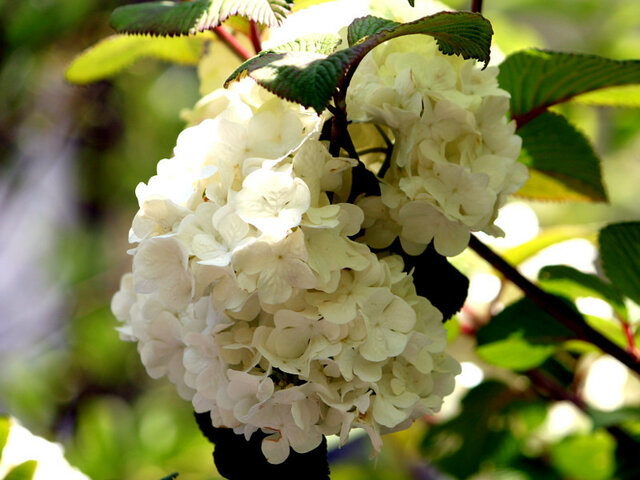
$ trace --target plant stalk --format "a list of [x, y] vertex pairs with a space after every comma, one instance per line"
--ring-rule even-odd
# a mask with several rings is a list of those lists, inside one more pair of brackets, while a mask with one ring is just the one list
[[545, 292], [526, 278], [500, 256], [472, 235], [470, 240], [469, 247], [490, 264], [506, 278], [518, 287], [537, 305], [555, 318], [566, 327], [573, 331], [578, 339], [589, 342], [598, 347], [604, 352], [614, 357], [640, 376], [640, 361], [630, 353], [621, 348], [616, 344], [586, 324], [582, 316], [557, 297]]
[[213, 31], [219, 38], [223, 42], [243, 61], [247, 60], [253, 56], [238, 40], [238, 39], [222, 26], [216, 26]]

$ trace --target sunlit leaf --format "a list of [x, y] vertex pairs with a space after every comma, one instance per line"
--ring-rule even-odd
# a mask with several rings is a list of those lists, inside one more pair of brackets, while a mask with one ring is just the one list
[[527, 260], [548, 247], [558, 243], [576, 238], [591, 238], [595, 241], [596, 234], [595, 229], [581, 225], [577, 226], [564, 225], [564, 226], [553, 227], [544, 229], [533, 239], [521, 245], [511, 248], [503, 253], [503, 257], [510, 263], [516, 266]]
[[609, 303], [621, 318], [627, 320], [628, 316], [627, 309], [624, 303], [624, 299], [618, 290], [611, 285], [594, 274], [584, 273], [572, 267], [561, 265], [553, 265], [551, 266], [546, 266], [539, 271], [538, 280], [540, 284], [545, 290], [574, 299], [581, 297], [592, 297], [599, 298]]
[[109, 77], [128, 67], [137, 60], [144, 57], [150, 57], [180, 64], [197, 65], [203, 50], [205, 39], [202, 35], [191, 37], [155, 37], [143, 35], [113, 35], [102, 40], [76, 57], [65, 73], [66, 79], [70, 82], [78, 84], [85, 84], [101, 80]]
[[312, 44], [307, 50], [281, 48], [266, 51], [244, 63], [228, 79], [226, 84], [248, 75], [253, 78], [261, 85], [282, 98], [313, 108], [320, 114], [327, 106], [332, 96], [349, 71], [353, 71], [368, 52], [381, 43], [396, 37], [412, 34], [427, 34], [435, 38], [441, 51], [446, 54], [458, 54], [466, 58], [474, 58], [488, 64], [492, 31], [490, 23], [480, 15], [464, 12], [442, 12], [410, 23], [400, 24], [371, 16], [364, 17], [354, 21], [350, 28], [349, 39], [351, 44], [349, 48], [336, 51], [322, 51]]
[[610, 225], [601, 230], [599, 236], [600, 254], [604, 271], [615, 287], [621, 291], [635, 302], [640, 304], [640, 222], [629, 222]]
[[188, 2], [157, 1], [128, 5], [116, 8], [111, 15], [111, 25], [119, 33], [148, 33], [165, 36], [193, 34], [214, 28], [231, 16], [238, 15], [268, 26], [274, 26], [279, 25], [291, 8], [292, 0], [195, 0]]
[[597, 56], [535, 50], [526, 50], [512, 54], [501, 64], [498, 78], [500, 86], [511, 93], [511, 115], [521, 125], [531, 120], [551, 106], [569, 100], [577, 95], [608, 87], [640, 83], [640, 60], [618, 61]]
[[519, 160], [534, 171], [531, 179], [517, 194], [521, 196], [541, 200], [565, 201], [569, 200], [592, 201], [607, 201], [607, 196], [602, 181], [599, 159], [586, 137], [572, 126], [563, 116], [546, 111], [517, 130], [523, 141], [523, 149]]
[[479, 329], [476, 336], [478, 344], [477, 353], [484, 360], [495, 365], [518, 371], [528, 370], [537, 367], [557, 351], [563, 341], [576, 337], [573, 333], [545, 311], [541, 309], [529, 299], [525, 298], [509, 306], [497, 315], [485, 326]]
[[7, 474], [4, 478], [4, 480], [32, 480], [34, 476], [36, 468], [37, 468], [38, 462], [34, 460], [28, 460], [12, 468]]
[[598, 90], [577, 96], [572, 100], [575, 102], [597, 106], [622, 107], [640, 107], [640, 85], [625, 85], [627, 86], [613, 87]]
[[612, 478], [615, 471], [615, 455], [616, 442], [609, 434], [603, 431], [598, 431], [592, 434], [574, 435], [562, 440], [551, 448], [551, 461], [553, 465], [560, 473], [569, 478], [579, 480], [608, 480]]

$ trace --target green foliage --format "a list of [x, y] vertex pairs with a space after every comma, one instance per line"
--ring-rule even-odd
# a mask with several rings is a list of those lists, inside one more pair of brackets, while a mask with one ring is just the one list
[[31, 480], [33, 477], [38, 464], [38, 462], [34, 460], [28, 460], [16, 466], [10, 470], [4, 478], [4, 480]]
[[117, 8], [112, 12], [111, 23], [114, 29], [121, 33], [147, 33], [164, 36], [169, 35], [190, 35], [207, 30], [211, 30], [233, 15], [238, 15], [268, 26], [279, 25], [291, 8], [292, 0], [195, 0], [188, 2], [180, 2], [176, 3], [164, 1], [128, 5]]
[[492, 319], [489, 324], [481, 328], [477, 333], [478, 355], [487, 362], [506, 368], [518, 371], [524, 371], [537, 367], [557, 351], [561, 343], [574, 337], [573, 333], [561, 324], [553, 317], [541, 309], [528, 298], [524, 298], [506, 308]]
[[523, 141], [523, 149], [519, 160], [532, 170], [532, 176], [528, 183], [517, 193], [521, 196], [541, 200], [607, 201], [607, 197], [602, 181], [600, 161], [586, 137], [572, 126], [563, 116], [546, 111], [517, 130]]
[[597, 431], [592, 434], [571, 436], [562, 440], [551, 449], [551, 461], [555, 468], [566, 477], [577, 480], [607, 480], [612, 478], [615, 471], [615, 451], [616, 443], [614, 439], [604, 431]]
[[65, 73], [66, 79], [70, 82], [78, 84], [85, 84], [101, 80], [109, 77], [128, 67], [137, 60], [144, 57], [149, 57], [181, 64], [196, 65], [200, 59], [206, 39], [202, 36], [184, 37], [157, 37], [137, 35], [113, 35], [102, 40], [76, 57]]
[[573, 100], [576, 102], [588, 105], [615, 107], [640, 107], [640, 85], [627, 85], [623, 86], [606, 88], [576, 96]]
[[599, 237], [600, 252], [603, 268], [606, 275], [618, 289], [635, 302], [640, 304], [640, 222], [630, 222], [610, 225], [601, 230]]
[[[247, 75], [253, 78], [261, 85], [282, 98], [314, 108], [319, 114], [325, 109], [339, 86], [343, 89], [348, 85], [341, 84], [351, 75], [365, 55], [378, 45], [393, 38], [411, 34], [426, 34], [435, 37], [441, 51], [446, 54], [458, 54], [466, 58], [475, 58], [487, 64], [489, 60], [489, 53], [492, 31], [490, 23], [480, 15], [463, 12], [454, 13], [443, 12], [404, 24], [399, 24], [371, 16], [364, 17], [353, 22], [349, 32], [350, 48], [326, 53], [316, 50], [315, 44], [309, 44], [310, 49], [306, 51], [290, 50], [286, 46], [279, 49], [266, 51], [242, 64], [227, 80], [226, 85]], [[296, 45], [307, 45], [306, 42]], [[358, 34], [365, 34], [364, 38]]]
[[414, 7], [415, 5], [415, 0], [408, 0], [409, 3], [411, 7]]
[[581, 272], [571, 267], [562, 265], [555, 265], [551, 266], [547, 266], [540, 270], [538, 280], [541, 285], [545, 290], [574, 299], [581, 297], [596, 297], [608, 302], [622, 319], [628, 320], [628, 313], [625, 305], [623, 295], [611, 285], [595, 275]]
[[608, 87], [640, 83], [640, 60], [618, 61], [597, 56], [535, 50], [527, 50], [511, 54], [500, 66], [499, 80], [500, 86], [511, 93], [511, 115], [521, 124], [535, 117], [551, 106], [569, 100], [577, 95]]
[[162, 480], [175, 480], [180, 475], [177, 473], [173, 473], [161, 479]]

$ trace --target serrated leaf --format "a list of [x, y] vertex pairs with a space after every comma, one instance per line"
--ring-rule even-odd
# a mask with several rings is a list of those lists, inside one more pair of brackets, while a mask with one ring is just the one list
[[574, 435], [563, 439], [551, 448], [551, 463], [562, 475], [568, 478], [583, 480], [608, 480], [612, 478], [615, 471], [615, 456], [616, 442], [606, 431], [598, 431], [591, 434]]
[[10, 418], [6, 416], [0, 416], [0, 460], [2, 457], [2, 453], [5, 446], [7, 442], [11, 425], [10, 422]]
[[32, 480], [33, 476], [37, 467], [37, 461], [33, 460], [28, 460], [16, 466], [8, 472], [8, 473], [4, 478], [4, 480]]
[[485, 326], [478, 330], [476, 337], [478, 343], [477, 354], [487, 362], [506, 368], [518, 371], [528, 370], [537, 367], [557, 351], [562, 342], [574, 338], [574, 334], [526, 297], [509, 306], [497, 315]]
[[[313, 108], [320, 113], [327, 107], [333, 95], [346, 77], [348, 72], [352, 73], [366, 54], [378, 45], [393, 38], [411, 34], [424, 34], [433, 36], [442, 52], [446, 54], [458, 54], [466, 58], [475, 58], [487, 64], [489, 60], [489, 53], [492, 31], [490, 23], [480, 15], [466, 12], [441, 12], [412, 22], [401, 24], [371, 16], [355, 20], [348, 36], [352, 43], [349, 48], [333, 52], [323, 53], [316, 49], [297, 51], [278, 49], [266, 51], [244, 63], [226, 80], [226, 85], [247, 75], [253, 78], [261, 85], [282, 98]], [[363, 38], [360, 34], [366, 34]]]
[[111, 25], [118, 33], [147, 33], [164, 36], [187, 35], [213, 29], [231, 16], [238, 15], [268, 26], [275, 26], [280, 24], [290, 10], [293, 0], [195, 0], [186, 2], [159, 1], [128, 5], [116, 8], [111, 15]]
[[65, 76], [67, 81], [77, 84], [85, 84], [101, 80], [116, 74], [129, 66], [137, 60], [144, 57], [150, 57], [162, 60], [181, 64], [196, 65], [200, 59], [206, 39], [202, 36], [184, 37], [157, 37], [137, 35], [113, 35], [102, 40], [76, 57], [66, 71]]
[[500, 86], [511, 93], [511, 110], [512, 116], [520, 126], [531, 120], [551, 106], [571, 99], [575, 96], [603, 88], [640, 83], [640, 60], [618, 61], [597, 56], [536, 50], [526, 50], [512, 54], [501, 64], [498, 79]]
[[607, 196], [603, 185], [599, 159], [586, 137], [572, 126], [563, 116], [549, 112], [545, 112], [518, 129], [517, 133], [522, 137], [523, 147], [519, 160], [536, 172], [518, 193], [519, 196], [542, 200], [568, 201], [607, 201]]
[[623, 320], [628, 320], [628, 313], [622, 295], [614, 287], [597, 276], [593, 274], [585, 273], [568, 266], [562, 265], [544, 266], [540, 271], [538, 276], [538, 280], [541, 286], [546, 290], [552, 293], [563, 295], [574, 300], [580, 297], [593, 297], [601, 299], [609, 303]]
[[605, 273], [615, 287], [635, 302], [640, 304], [640, 222], [630, 222], [609, 225], [600, 231], [599, 237], [600, 253], [603, 269]]

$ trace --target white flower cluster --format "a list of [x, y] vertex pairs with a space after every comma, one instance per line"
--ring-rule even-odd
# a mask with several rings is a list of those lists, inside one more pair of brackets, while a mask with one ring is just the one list
[[415, 418], [438, 411], [444, 397], [452, 391], [459, 364], [445, 353], [446, 337], [441, 314], [426, 298], [419, 297], [399, 255], [375, 255], [365, 243], [349, 239], [361, 230], [365, 215], [359, 206], [341, 202], [348, 197], [353, 159], [333, 157], [319, 138], [323, 118], [273, 96], [247, 78], [226, 90], [217, 90], [203, 99], [189, 116], [192, 125], [179, 135], [173, 158], [160, 161], [157, 175], [135, 189], [141, 207], [134, 220], [129, 239], [134, 243], [132, 273], [124, 275], [111, 309], [123, 324], [119, 329], [123, 338], [137, 343], [141, 359], [151, 377], [167, 376], [183, 398], [191, 400], [196, 412], [211, 412], [212, 424], [249, 436], [259, 429], [268, 434], [261, 447], [270, 463], [284, 462], [290, 451], [307, 452], [318, 446], [323, 435], [338, 434], [344, 443], [351, 428], [359, 427], [367, 430], [376, 451], [381, 447], [381, 432], [407, 427]]
[[439, 254], [450, 256], [458, 254], [468, 245], [470, 231], [481, 231], [496, 236], [504, 235], [493, 223], [507, 195], [517, 191], [529, 177], [526, 167], [517, 161], [521, 147], [521, 138], [514, 134], [515, 122], [507, 122], [505, 115], [509, 106], [509, 94], [498, 87], [496, 67], [480, 70], [475, 61], [442, 54], [431, 36], [417, 35], [391, 40], [374, 49], [363, 61], [354, 75], [347, 94], [347, 106], [350, 119], [359, 122], [372, 122], [389, 128], [395, 140], [393, 155], [381, 186], [381, 196], [372, 196], [360, 199], [358, 204], [365, 212], [366, 243], [375, 248], [386, 248], [399, 236], [404, 251], [412, 255], [420, 254], [432, 240]]

